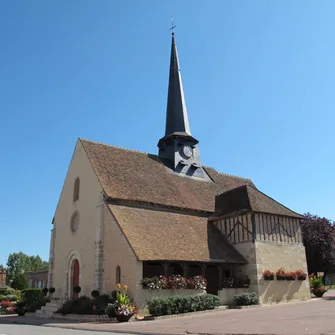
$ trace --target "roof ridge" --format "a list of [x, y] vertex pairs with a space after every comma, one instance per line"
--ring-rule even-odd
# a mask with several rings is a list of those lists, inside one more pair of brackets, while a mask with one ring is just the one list
[[213, 167], [209, 166], [204, 166], [206, 165], [202, 166], [205, 168], [209, 168], [214, 170], [219, 174], [226, 176], [237, 178], [239, 179], [251, 181], [251, 178], [248, 178], [235, 175], [227, 173], [221, 172], [217, 170]]
[[101, 145], [105, 146], [122, 150], [138, 153], [146, 155], [159, 156], [154, 154], [142, 151], [131, 149], [126, 148], [114, 145], [112, 145], [96, 141], [89, 140], [82, 138], [79, 137], [78, 139], [81, 141], [88, 142], [95, 144]]
[[[251, 188], [252, 188], [266, 197], [270, 199], [279, 205], [285, 208], [291, 212], [296, 214], [300, 216], [303, 216], [299, 213], [294, 211], [288, 207], [284, 205], [270, 196], [258, 189], [250, 185], [244, 185]], [[247, 187], [247, 191], [248, 193], [248, 189]]]

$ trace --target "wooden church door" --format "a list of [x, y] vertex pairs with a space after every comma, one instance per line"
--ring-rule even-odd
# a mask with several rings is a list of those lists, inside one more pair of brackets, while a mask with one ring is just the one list
[[72, 288], [72, 296], [75, 300], [76, 299], [78, 298], [78, 294], [74, 292], [73, 291], [74, 287], [79, 286], [79, 263], [77, 259], [75, 261], [74, 259], [73, 265]]

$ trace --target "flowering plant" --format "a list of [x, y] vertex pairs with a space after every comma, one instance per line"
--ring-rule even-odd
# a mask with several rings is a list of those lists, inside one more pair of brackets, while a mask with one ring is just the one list
[[287, 274], [285, 270], [283, 269], [285, 268], [280, 268], [276, 273], [277, 280], [285, 280], [287, 278]]
[[186, 281], [186, 287], [189, 289], [200, 289], [205, 290], [207, 286], [207, 280], [203, 277], [199, 275], [192, 278], [187, 278]]
[[179, 275], [173, 275], [168, 277], [160, 275], [161, 276], [157, 276], [149, 278], [143, 278], [141, 281], [143, 288], [152, 290], [171, 289], [206, 289], [207, 285], [207, 282], [205, 278], [199, 275], [192, 278], [186, 278]]
[[287, 272], [286, 275], [286, 279], [290, 281], [293, 280], [297, 279], [296, 278], [296, 272]]
[[173, 275], [168, 278], [168, 288], [173, 289], [183, 289], [187, 287], [187, 283], [185, 278], [180, 275]]
[[265, 270], [263, 274], [264, 280], [274, 280], [274, 274], [275, 276], [274, 272], [273, 272], [269, 270]]
[[305, 280], [307, 278], [307, 274], [302, 270], [300, 269], [296, 271], [296, 276], [298, 280]]
[[167, 287], [168, 278], [164, 276], [160, 275], [161, 276], [157, 276], [149, 278], [143, 278], [141, 282], [141, 283], [143, 286], [143, 288], [146, 288], [152, 290], [156, 289], [158, 290], [162, 289], [166, 289]]
[[[132, 303], [127, 293], [128, 286], [124, 284], [123, 288], [123, 292], [117, 291], [116, 294], [115, 315], [131, 315], [135, 313], [136, 309], [134, 305]], [[121, 288], [121, 284], [117, 284], [117, 288]]]
[[250, 280], [248, 276], [244, 276], [240, 278], [234, 277], [227, 277], [223, 278], [222, 283], [222, 287], [225, 288], [248, 288], [250, 285]]

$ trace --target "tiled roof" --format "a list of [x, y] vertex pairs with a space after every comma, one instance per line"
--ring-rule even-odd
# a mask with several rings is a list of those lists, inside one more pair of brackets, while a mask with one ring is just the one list
[[80, 139], [81, 142], [87, 154], [105, 192], [110, 198], [130, 201], [151, 203], [168, 206], [210, 212], [214, 212], [215, 206], [215, 196], [217, 194], [245, 184], [253, 185], [252, 180], [219, 173], [212, 168], [204, 168], [214, 182], [209, 182], [197, 180], [187, 177], [178, 176], [165, 167], [158, 156], [124, 149]]
[[229, 242], [212, 223], [208, 223], [207, 217], [202, 217], [150, 209], [139, 208], [117, 205], [108, 205], [139, 260], [167, 260], [190, 261], [208, 262], [213, 261], [232, 263], [247, 263], [244, 258]]
[[245, 185], [240, 187], [227, 191], [221, 194], [216, 197], [216, 213], [223, 215], [236, 212], [245, 211], [250, 211], [266, 213], [270, 214], [301, 218], [302, 216], [286, 207], [260, 191], [254, 187], [249, 185]]

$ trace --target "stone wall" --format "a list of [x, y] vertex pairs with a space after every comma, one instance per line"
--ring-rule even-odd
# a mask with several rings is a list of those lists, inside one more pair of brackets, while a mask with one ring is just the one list
[[249, 292], [254, 292], [258, 294], [259, 289], [258, 288], [258, 274], [257, 270], [256, 251], [255, 243], [249, 242], [245, 243], [243, 243], [235, 244], [234, 247], [245, 257], [248, 262], [248, 264], [244, 265], [236, 265], [234, 269], [235, 275], [239, 276], [236, 270], [240, 270], [241, 274], [246, 275], [248, 276], [251, 282], [250, 283]]
[[307, 266], [305, 252], [305, 247], [301, 244], [284, 244], [265, 242], [255, 242], [256, 252], [259, 294], [261, 303], [267, 304], [292, 301], [293, 300], [307, 300], [311, 298], [308, 279], [304, 281], [280, 281], [276, 280], [272, 281], [264, 281], [263, 276], [263, 271], [268, 270], [275, 272], [282, 267], [287, 271], [295, 271], [302, 268], [307, 274]]
[[48, 284], [48, 267], [47, 267], [35, 272], [28, 272], [24, 273], [24, 277], [27, 283], [29, 288], [40, 288], [49, 287]]
[[[81, 294], [90, 296], [91, 291], [94, 289], [94, 275], [96, 270], [95, 261], [95, 238], [100, 220], [101, 211], [99, 206], [101, 202], [101, 196], [102, 188], [80, 141], [78, 141], [68, 170], [55, 213], [54, 220], [54, 243], [50, 250], [50, 261], [53, 266], [51, 277], [51, 281], [56, 290], [54, 295], [59, 298], [71, 296], [70, 288], [71, 276], [71, 264], [74, 259], [78, 259], [80, 268], [79, 283], [82, 289]], [[76, 211], [79, 215], [79, 223], [76, 232], [71, 231], [71, 218]], [[79, 199], [74, 202], [74, 185], [75, 181], [78, 176], [80, 180]]]
[[116, 289], [116, 268], [119, 266], [121, 270], [121, 285], [127, 284], [130, 297], [135, 298], [136, 303], [136, 289], [142, 278], [142, 262], [138, 261], [126, 238], [107, 205], [106, 207], [105, 213], [104, 237], [104, 292], [109, 294]]
[[249, 288], [226, 288], [218, 291], [218, 295], [220, 300], [220, 305], [235, 305], [234, 298], [235, 295], [239, 294], [246, 293], [250, 292]]

